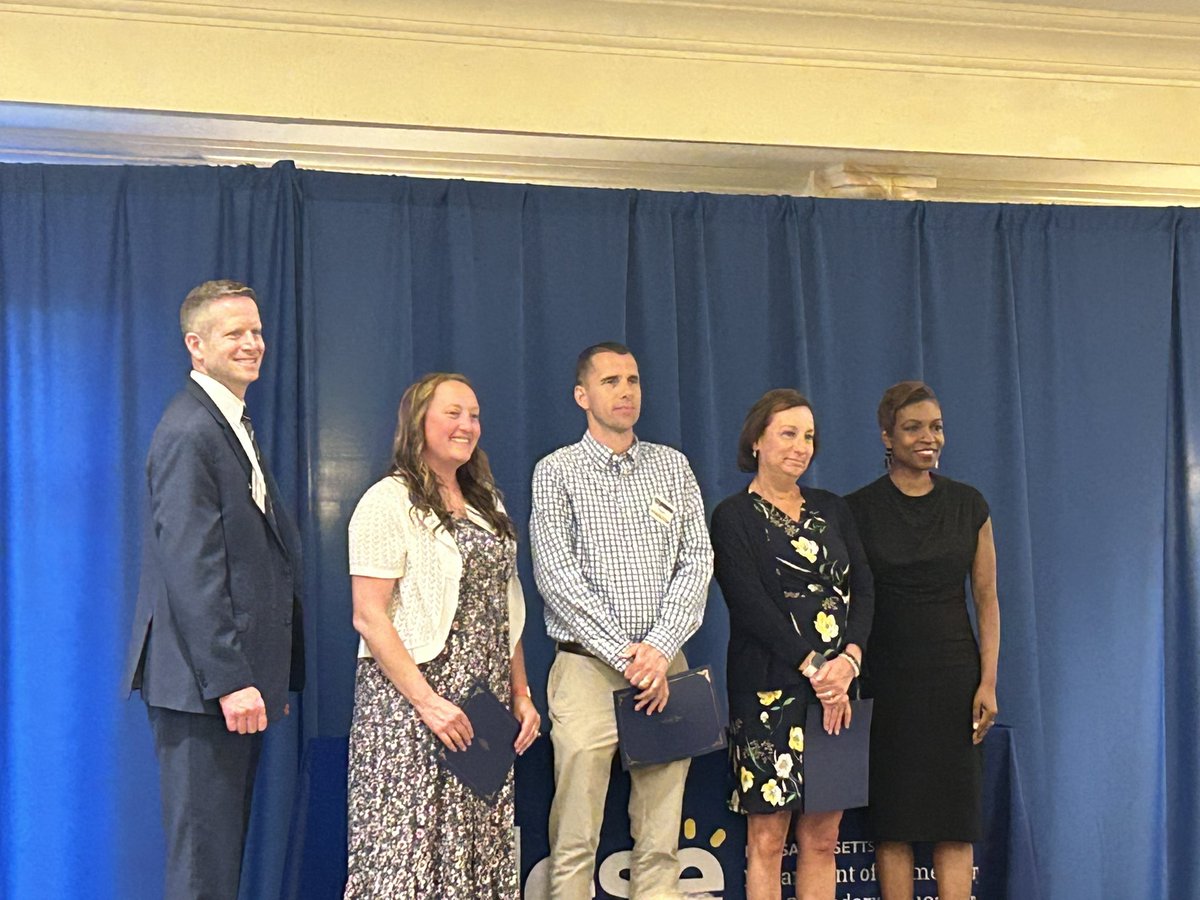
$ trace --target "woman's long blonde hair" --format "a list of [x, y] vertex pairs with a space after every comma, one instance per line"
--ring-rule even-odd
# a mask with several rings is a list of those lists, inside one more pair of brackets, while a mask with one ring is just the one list
[[[390, 474], [403, 477], [406, 482], [413, 509], [425, 513], [432, 512], [446, 530], [454, 530], [453, 518], [442, 499], [436, 476], [425, 460], [425, 419], [434, 393], [440, 384], [454, 380], [474, 389], [470, 381], [462, 374], [437, 372], [428, 374], [407, 388], [400, 401]], [[496, 488], [486, 453], [477, 445], [469, 460], [457, 470], [456, 477], [465, 501], [482, 515], [497, 534], [516, 540], [516, 530], [513, 522], [499, 506], [500, 494]]]

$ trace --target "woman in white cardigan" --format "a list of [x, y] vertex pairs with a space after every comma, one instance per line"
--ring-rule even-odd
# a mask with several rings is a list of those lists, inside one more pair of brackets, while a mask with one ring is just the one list
[[355, 627], [361, 636], [350, 741], [348, 898], [519, 898], [518, 865], [514, 852], [512, 773], [492, 805], [478, 797], [433, 759], [440, 743], [450, 751], [464, 750], [474, 738], [471, 723], [455, 702], [478, 680], [510, 706], [521, 725], [514, 749], [522, 754], [537, 736], [541, 719], [530, 698], [520, 638], [524, 622], [524, 600], [516, 572], [516, 531], [502, 505], [481, 447], [478, 400], [465, 376], [436, 372], [410, 386], [401, 399], [391, 473], [371, 487], [359, 502], [349, 526], [349, 552]]

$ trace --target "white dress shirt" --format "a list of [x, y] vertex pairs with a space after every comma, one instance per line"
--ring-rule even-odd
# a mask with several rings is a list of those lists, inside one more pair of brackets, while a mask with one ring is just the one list
[[252, 466], [253, 476], [249, 489], [254, 500], [261, 511], [266, 512], [266, 482], [250, 436], [241, 421], [246, 408], [246, 404], [224, 385], [210, 376], [193, 369], [190, 374], [192, 378], [209, 396], [232, 427]]

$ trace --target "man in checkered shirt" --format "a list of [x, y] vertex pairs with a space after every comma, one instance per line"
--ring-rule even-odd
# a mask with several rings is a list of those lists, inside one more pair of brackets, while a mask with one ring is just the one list
[[[544, 600], [547, 631], [558, 647], [547, 686], [555, 761], [556, 791], [550, 814], [550, 895], [557, 900], [586, 900], [591, 896], [597, 844], [617, 736], [612, 692], [630, 685], [640, 689], [635, 708], [654, 715], [669, 704], [667, 676], [688, 667], [680, 647], [700, 627], [712, 568], [712, 554], [700, 491], [685, 456], [670, 447], [639, 441], [632, 431], [640, 413], [641, 387], [637, 362], [628, 348], [614, 342], [587, 347], [579, 356], [574, 394], [588, 421], [583, 439], [547, 455], [535, 467], [530, 535], [535, 578]], [[690, 760], [633, 770], [629, 814], [635, 843], [631, 860], [631, 897], [640, 900], [679, 897], [678, 841], [684, 784]]]

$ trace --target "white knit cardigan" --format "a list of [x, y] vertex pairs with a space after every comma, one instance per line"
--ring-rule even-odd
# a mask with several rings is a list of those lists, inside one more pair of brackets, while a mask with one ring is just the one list
[[[455, 540], [432, 513], [413, 513], [406, 482], [398, 476], [388, 476], [369, 488], [356, 508], [349, 525], [350, 574], [396, 580], [387, 610], [398, 634], [417, 664], [435, 658], [444, 648], [457, 608], [463, 562]], [[515, 569], [507, 584], [510, 655], [515, 649], [525, 622], [525, 604], [521, 585]], [[472, 521], [494, 534], [494, 530], [474, 508], [468, 506], [466, 512]], [[358, 657], [371, 657], [371, 652], [360, 638]]]

